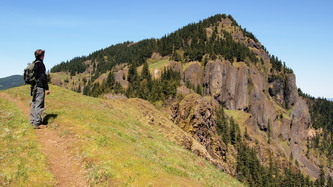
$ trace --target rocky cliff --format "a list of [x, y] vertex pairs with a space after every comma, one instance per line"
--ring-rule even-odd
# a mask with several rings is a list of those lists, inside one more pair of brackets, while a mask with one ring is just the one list
[[[249, 128], [250, 136], [258, 140], [263, 140], [254, 148], [258, 149], [259, 155], [264, 164], [268, 160], [267, 153], [274, 151], [273, 155], [285, 158], [279, 163], [286, 166], [286, 160], [289, 160], [292, 154], [292, 161], [297, 161], [302, 171], [315, 178], [319, 177], [319, 164], [310, 160], [305, 156], [306, 146], [306, 141], [311, 123], [311, 119], [308, 107], [303, 99], [298, 94], [295, 74], [288, 71], [277, 71], [272, 68], [271, 61], [268, 54], [260, 43], [243, 35], [240, 31], [235, 32], [231, 31], [234, 40], [245, 43], [258, 57], [262, 59], [260, 63], [255, 64], [242, 61], [235, 61], [231, 62], [223, 58], [209, 61], [205, 63], [194, 62], [186, 65], [183, 71], [183, 82], [189, 82], [194, 86], [202, 85], [204, 96], [210, 96], [216, 102], [222, 105], [226, 111], [240, 111], [247, 115], [243, 116], [241, 121], [246, 121], [241, 124], [242, 129]], [[187, 132], [204, 144], [210, 151], [211, 155], [223, 159], [225, 152], [225, 145], [216, 137], [215, 122], [211, 116], [213, 110], [209, 104], [202, 104], [204, 99], [192, 96], [188, 96], [183, 100], [171, 106], [172, 115], [175, 122]], [[224, 29], [233, 28], [228, 30], [238, 30], [231, 26], [230, 20], [223, 20], [219, 23], [224, 25]], [[266, 141], [268, 135], [271, 139], [270, 146]]]
[[[216, 108], [223, 106], [227, 119], [232, 119], [239, 124], [242, 135], [247, 132], [249, 137], [244, 140], [249, 146], [255, 150], [262, 164], [267, 166], [269, 158], [273, 157], [282, 170], [291, 164], [313, 178], [318, 178], [320, 162], [315, 155], [305, 155], [307, 139], [310, 135], [312, 122], [307, 104], [298, 94], [295, 74], [277, 59], [270, 55], [262, 44], [250, 33], [243, 29], [230, 16], [218, 15], [204, 21], [197, 25], [193, 24], [159, 40], [152, 39], [141, 42], [116, 46], [103, 50], [101, 54], [95, 53], [84, 62], [89, 65], [82, 79], [92, 80], [90, 87], [94, 88], [96, 83], [106, 71], [91, 73], [93, 65], [97, 64], [96, 72], [103, 65], [107, 65], [107, 61], [96, 63], [100, 59], [113, 59], [112, 63], [115, 63], [109, 71], [114, 73], [116, 81], [126, 90], [132, 83], [128, 81], [130, 63], [139, 64], [138, 61], [148, 63], [152, 79], [159, 79], [163, 70], [167, 67], [181, 74], [180, 85], [174, 98], [167, 97], [163, 105], [168, 107], [172, 121], [198, 142], [206, 149], [204, 154], [193, 147], [192, 142], [188, 137], [183, 140], [184, 147], [199, 155], [204, 157], [226, 172], [235, 173], [235, 163], [232, 159], [237, 153], [224, 142], [217, 131]], [[142, 64], [136, 68], [139, 75], [143, 68]], [[117, 56], [113, 49], [120, 53], [124, 51], [121, 55]], [[101, 89], [108, 90], [104, 84]], [[201, 95], [195, 94], [198, 89]], [[146, 48], [153, 46], [158, 49]], [[325, 171], [332, 172], [328, 167]], [[139, 78], [135, 84], [140, 84]], [[69, 84], [76, 85], [71, 80]], [[133, 59], [127, 57], [133, 55]], [[91, 78], [100, 76], [94, 80]], [[61, 84], [66, 86], [66, 82]]]
[[[266, 152], [274, 151], [273, 155], [284, 157], [280, 160], [289, 160], [290, 154], [300, 165], [302, 170], [307, 173], [312, 177], [317, 178], [319, 174], [319, 166], [309, 160], [305, 155], [305, 149], [308, 130], [311, 124], [311, 119], [308, 108], [304, 100], [298, 96], [295, 75], [291, 73], [278, 76], [273, 80], [271, 75], [260, 71], [256, 66], [252, 65], [248, 66], [245, 62], [232, 63], [226, 60], [209, 61], [204, 67], [197, 63], [191, 63], [184, 71], [184, 81], [188, 81], [194, 85], [198, 85], [202, 84], [204, 89], [204, 95], [211, 96], [212, 101], [208, 102], [202, 97], [188, 93], [189, 95], [182, 100], [171, 105], [171, 115], [174, 122], [205, 146], [212, 157], [224, 160], [226, 147], [217, 135], [216, 130], [216, 123], [213, 114], [214, 107], [213, 102], [223, 105], [226, 111], [239, 111], [250, 114], [241, 117], [245, 123], [241, 124], [243, 128], [251, 129], [249, 135], [255, 139], [265, 141], [259, 143], [256, 149], [266, 150]], [[273, 142], [270, 146], [266, 141], [269, 132]], [[262, 152], [261, 158], [263, 163], [269, 158]]]

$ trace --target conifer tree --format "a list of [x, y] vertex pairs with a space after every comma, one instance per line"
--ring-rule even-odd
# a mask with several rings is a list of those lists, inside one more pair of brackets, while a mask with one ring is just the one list
[[223, 141], [227, 146], [230, 142], [230, 129], [226, 118], [225, 117], [222, 104], [216, 111], [216, 115], [217, 131], [220, 136], [222, 136], [222, 139]]
[[151, 76], [151, 72], [150, 74], [148, 63], [144, 63], [141, 75], [141, 78], [142, 80], [145, 79], [148, 81], [151, 81], [152, 77]]

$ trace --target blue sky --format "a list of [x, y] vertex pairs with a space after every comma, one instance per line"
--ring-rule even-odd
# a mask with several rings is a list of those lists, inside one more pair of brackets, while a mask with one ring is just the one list
[[138, 41], [148, 38], [159, 38], [186, 25], [209, 17], [219, 13], [231, 14], [241, 26], [254, 34], [270, 53], [277, 56], [295, 71], [297, 81], [297, 85], [305, 92], [317, 97], [333, 97], [333, 65], [332, 61], [333, 49], [333, 1], [329, 0], [312, 1], [308, 0], [281, 0], [277, 1], [261, 0], [250, 1], [246, 0], [176, 0], [164, 0], [160, 1], [144, 0], [139, 1], [129, 0], [116, 1], [96, 0], [92, 1], [82, 0], [45, 0], [41, 1], [5, 0], [0, 0], [0, 78], [15, 74], [21, 74], [27, 63], [34, 59], [33, 52], [40, 48], [46, 50], [45, 64], [48, 69], [63, 61], [69, 60], [77, 56], [87, 55], [97, 50], [126, 41]]

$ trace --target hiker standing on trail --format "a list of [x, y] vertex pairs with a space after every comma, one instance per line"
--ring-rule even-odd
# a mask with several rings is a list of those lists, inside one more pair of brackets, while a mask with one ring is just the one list
[[30, 122], [33, 126], [36, 129], [40, 128], [39, 127], [42, 123], [42, 117], [41, 117], [44, 107], [45, 94], [50, 94], [47, 78], [46, 73], [46, 69], [44, 63], [43, 63], [45, 52], [44, 50], [39, 49], [34, 52], [36, 60], [32, 63], [34, 63], [34, 74], [36, 82], [36, 83], [31, 85], [31, 93], [32, 99], [30, 115]]

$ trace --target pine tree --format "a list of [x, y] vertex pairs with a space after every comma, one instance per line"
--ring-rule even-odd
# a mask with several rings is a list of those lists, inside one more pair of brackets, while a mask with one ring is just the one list
[[106, 82], [106, 84], [109, 88], [110, 86], [112, 90], [113, 89], [115, 84], [115, 80], [114, 73], [112, 72], [110, 72], [107, 77]]
[[151, 78], [151, 73], [150, 73], [148, 64], [146, 63], [144, 63], [141, 75], [141, 80], [147, 79], [145, 80], [150, 81], [151, 81], [152, 77]]
[[137, 81], [138, 81], [138, 77], [137, 68], [135, 65], [136, 64], [132, 64], [129, 68], [128, 72], [128, 76], [127, 79], [129, 83], [133, 83]]
[[233, 119], [234, 118], [231, 118], [230, 123], [230, 138], [231, 138], [230, 140], [232, 145], [234, 145], [238, 143], [239, 141], [240, 143], [241, 138], [240, 129], [238, 125], [238, 124], [235, 123]]
[[216, 115], [217, 131], [220, 136], [222, 136], [223, 143], [224, 142], [227, 146], [230, 142], [230, 129], [226, 118], [223, 110], [223, 106], [221, 104], [220, 106], [216, 111]]
[[84, 85], [83, 94], [86, 95], [90, 95], [90, 84], [89, 84], [85, 86]]

